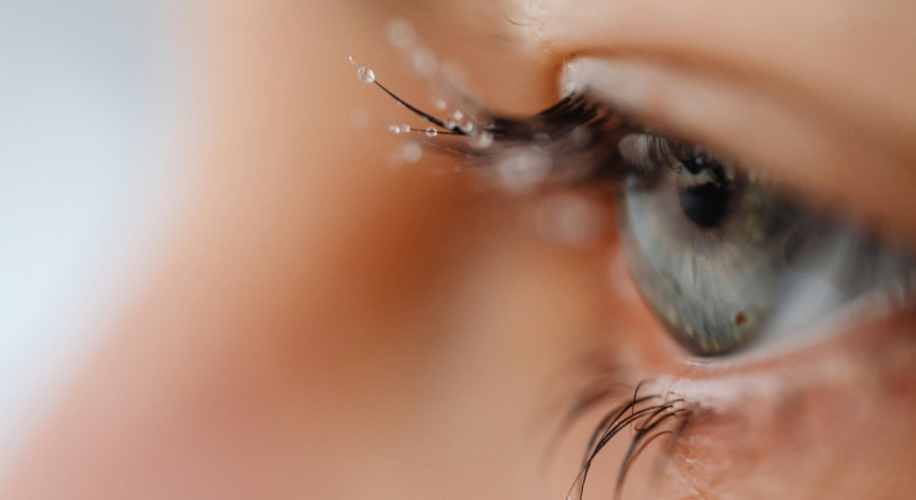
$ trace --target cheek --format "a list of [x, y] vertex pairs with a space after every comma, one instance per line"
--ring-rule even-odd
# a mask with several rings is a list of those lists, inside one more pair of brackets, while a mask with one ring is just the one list
[[916, 463], [911, 451], [916, 442], [916, 432], [911, 424], [916, 413], [916, 376], [911, 366], [916, 359], [916, 342], [911, 338], [912, 326], [895, 323], [857, 334], [779, 362], [722, 377], [677, 382], [671, 389], [698, 403], [670, 464], [666, 484], [673, 498], [775, 498], [824, 499], [899, 498], [907, 496], [916, 485], [911, 473]]

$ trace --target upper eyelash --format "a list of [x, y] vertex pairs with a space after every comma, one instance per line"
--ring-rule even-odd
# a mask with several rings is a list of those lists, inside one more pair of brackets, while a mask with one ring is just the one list
[[[521, 152], [535, 150], [550, 162], [550, 170], [543, 180], [543, 184], [579, 184], [617, 178], [626, 172], [626, 162], [623, 162], [617, 149], [618, 141], [626, 134], [642, 130], [622, 115], [593, 100], [586, 94], [572, 94], [562, 99], [555, 105], [535, 115], [521, 118], [502, 116], [484, 111], [479, 112], [471, 131], [466, 131], [457, 123], [444, 120], [413, 106], [373, 78], [371, 82], [402, 106], [424, 121], [436, 126], [425, 130], [412, 127], [403, 129], [410, 132], [424, 133], [428, 136], [421, 144], [438, 151], [459, 156], [485, 174], [498, 162]], [[482, 147], [473, 140], [488, 135], [488, 144]]]

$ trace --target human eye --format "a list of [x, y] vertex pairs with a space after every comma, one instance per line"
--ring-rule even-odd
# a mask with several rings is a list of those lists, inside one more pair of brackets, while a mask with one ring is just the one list
[[435, 118], [407, 104], [379, 83], [372, 80], [434, 127], [426, 129], [397, 128], [398, 132], [416, 132], [441, 141], [426, 143], [466, 157], [473, 171], [511, 194], [541, 193], [562, 188], [582, 191], [598, 186], [614, 185], [611, 196], [602, 190], [603, 201], [616, 210], [618, 239], [642, 298], [671, 336], [691, 355], [707, 359], [768, 348], [791, 348], [839, 331], [838, 322], [860, 321], [885, 311], [902, 309], [910, 302], [914, 265], [905, 247], [883, 239], [864, 225], [833, 216], [829, 210], [818, 209], [775, 179], [750, 170], [709, 149], [651, 131], [585, 93], [572, 94], [541, 114], [523, 119], [489, 116], [459, 123]]
[[[513, 123], [506, 123], [493, 131], [502, 140], [481, 166], [503, 185], [516, 186], [526, 167], [534, 168], [543, 193], [558, 188], [584, 193], [597, 186], [612, 185], [597, 195], [616, 210], [617, 251], [625, 257], [630, 276], [660, 328], [646, 327], [629, 332], [621, 342], [637, 344], [635, 359], [617, 353], [620, 364], [637, 363], [629, 379], [634, 388], [596, 427], [576, 486], [583, 495], [586, 475], [596, 457], [617, 436], [629, 432], [629, 442], [618, 472], [618, 495], [636, 458], [656, 439], [669, 437], [661, 455], [713, 454], [712, 463], [730, 463], [736, 451], [723, 445], [710, 452], [702, 440], [719, 435], [761, 452], [780, 439], [764, 437], [770, 428], [746, 424], [756, 414], [774, 415], [774, 421], [783, 418], [786, 393], [808, 405], [830, 393], [850, 404], [863, 404], [883, 394], [887, 387], [851, 380], [868, 380], [868, 374], [894, 372], [884, 360], [892, 351], [907, 352], [906, 326], [896, 338], [862, 336], [889, 324], [906, 324], [913, 300], [914, 263], [906, 243], [844, 213], [819, 204], [780, 179], [706, 147], [675, 138], [625, 118], [587, 96], [576, 97], [538, 119], [540, 141], [535, 147], [545, 158], [517, 157], [516, 147], [531, 154]], [[817, 425], [830, 425], [836, 402], [823, 410], [797, 410]], [[661, 337], [669, 337], [679, 348], [662, 347], [662, 366], [644, 359], [659, 355], [656, 346], [667, 344]], [[577, 401], [575, 411], [594, 402], [595, 386]], [[851, 355], [857, 348], [870, 353], [868, 362]], [[679, 465], [689, 475], [697, 473], [689, 463]], [[703, 481], [722, 472], [687, 479]], [[500, 169], [507, 161], [517, 168]], [[753, 439], [743, 435], [763, 432]], [[607, 388], [599, 383], [598, 395]]]
[[[426, 143], [431, 154], [444, 153], [463, 162], [461, 171], [522, 203], [551, 205], [558, 192], [605, 206], [615, 216], [595, 218], [613, 237], [598, 244], [608, 256], [628, 269], [607, 279], [605, 268], [594, 268], [607, 289], [602, 341], [610, 347], [596, 356], [606, 367], [572, 391], [569, 416], [578, 418], [592, 410], [603, 415], [595, 425], [572, 493], [582, 494], [595, 458], [613, 448], [622, 456], [616, 477], [618, 495], [636, 459], [652, 444], [669, 466], [662, 490], [674, 497], [733, 495], [738, 498], [770, 497], [760, 481], [789, 487], [795, 470], [810, 470], [812, 475], [791, 483], [804, 492], [835, 464], [825, 451], [856, 448], [879, 454], [892, 450], [895, 436], [906, 437], [908, 426], [868, 443], [840, 415], [849, 405], [862, 408], [855, 425], [873, 425], [911, 399], [898, 389], [909, 384], [912, 361], [913, 239], [904, 195], [906, 180], [886, 188], [887, 198], [875, 204], [875, 186], [887, 182], [887, 156], [876, 149], [860, 149], [765, 100], [752, 88], [711, 84], [701, 78], [669, 78], [663, 83], [637, 59], [591, 60], [587, 57], [569, 62], [567, 94], [543, 113], [520, 118], [494, 113], [482, 105], [468, 104], [459, 125], [448, 113], [441, 119], [410, 107], [425, 123], [407, 127], [414, 143]], [[856, 480], [871, 477], [874, 471], [859, 467]], [[885, 470], [900, 469], [881, 455]], [[548, 240], [579, 242], [546, 234]], [[620, 290], [633, 285], [638, 297]], [[623, 71], [603, 71], [605, 64]]]
[[[912, 304], [913, 262], [906, 240], [875, 229], [868, 223], [819, 202], [771, 170], [759, 168], [739, 154], [726, 153], [679, 137], [680, 129], [668, 129], [617, 109], [586, 89], [575, 89], [554, 106], [535, 116], [514, 118], [487, 112], [483, 107], [462, 115], [463, 123], [434, 117], [408, 105], [426, 123], [407, 129], [434, 153], [444, 153], [462, 160], [466, 171], [513, 197], [538, 200], [558, 190], [597, 200], [614, 211], [612, 252], [624, 256], [631, 278], [654, 321], [613, 340], [614, 345], [635, 344], [636, 350], [616, 349], [613, 362], [634, 367], [615, 380], [631, 387], [625, 395], [608, 389], [604, 379], [578, 393], [570, 415], [617, 401], [595, 429], [582, 470], [575, 484], [581, 494], [593, 460], [623, 429], [634, 428], [630, 445], [620, 467], [618, 490], [637, 456], [657, 438], [669, 436], [668, 455], [676, 448], [689, 455], [704, 447], [682, 448], [699, 438], [724, 432], [739, 436], [749, 432], [743, 420], [758, 412], [772, 411], [798, 381], [811, 385], [800, 398], [811, 399], [826, 391], [838, 392], [835, 365], [847, 348], [822, 347], [856, 338], [861, 326], [904, 319]], [[824, 352], [799, 373], [797, 353]], [[842, 362], [847, 377], [869, 368]], [[830, 418], [811, 410], [807, 415], [815, 420]], [[622, 357], [621, 352], [643, 352], [634, 358]], [[777, 389], [757, 392], [754, 383]], [[735, 377], [748, 371], [761, 379]]]
[[705, 357], [720, 356], [770, 341], [800, 342], [826, 328], [837, 314], [848, 321], [874, 310], [901, 307], [910, 300], [913, 277], [912, 261], [903, 249], [883, 242], [860, 226], [843, 222], [768, 184], [766, 180], [724, 160], [697, 146], [638, 132], [622, 138], [619, 148], [629, 171], [621, 185], [619, 203], [621, 241], [635, 279], [644, 298], [673, 337], [692, 354]]

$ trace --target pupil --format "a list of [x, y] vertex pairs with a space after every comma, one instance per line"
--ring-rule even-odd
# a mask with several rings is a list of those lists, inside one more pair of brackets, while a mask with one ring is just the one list
[[711, 182], [679, 191], [680, 204], [686, 216], [697, 225], [703, 228], [712, 228], [718, 226], [726, 214], [729, 197], [729, 192], [727, 182], [720, 186]]

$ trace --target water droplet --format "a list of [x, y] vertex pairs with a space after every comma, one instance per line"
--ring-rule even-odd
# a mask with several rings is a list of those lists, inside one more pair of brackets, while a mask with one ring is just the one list
[[463, 132], [468, 134], [472, 132], [475, 128], [473, 124], [470, 121], [466, 120], [460, 125], [460, 128]]
[[395, 134], [399, 134], [400, 132], [400, 127], [396, 125], [391, 125], [389, 128], [390, 131]]
[[415, 163], [419, 162], [422, 157], [422, 149], [420, 145], [414, 142], [410, 142], [405, 145], [402, 152], [404, 160], [410, 163]]
[[409, 133], [411, 131], [411, 127], [408, 125], [406, 124], [401, 126], [401, 132], [407, 134], [405, 133]]
[[456, 110], [454, 113], [454, 120], [457, 121], [461, 121], [464, 117], [463, 113], [459, 110]]
[[438, 130], [433, 127], [428, 127], [426, 130], [426, 135], [429, 137], [436, 137], [438, 134]]
[[552, 140], [548, 133], [540, 132], [535, 134], [533, 138], [538, 145], [542, 146], [546, 146], [550, 144]]
[[456, 129], [457, 125], [454, 121], [448, 121], [446, 124], [447, 128], [452, 131]]
[[441, 111], [446, 109], [448, 105], [447, 106], [447, 102], [443, 99], [438, 99], [436, 103], [436, 108]]
[[542, 181], [549, 173], [552, 167], [552, 158], [541, 149], [536, 147], [530, 147], [521, 151], [515, 151], [505, 157], [496, 167], [496, 172], [503, 187], [514, 193], [521, 193], [530, 191]]
[[429, 48], [422, 47], [415, 50], [411, 56], [411, 60], [414, 70], [422, 76], [429, 77], [434, 76], [438, 69], [438, 64], [436, 56]]
[[602, 218], [599, 207], [592, 201], [581, 196], [569, 194], [560, 194], [548, 198], [538, 204], [535, 214], [535, 224], [538, 232], [543, 240], [569, 246], [583, 246], [595, 241], [601, 234], [605, 222]]
[[485, 149], [490, 147], [494, 142], [494, 137], [492, 133], [487, 131], [484, 131], [476, 137], [476, 141], [474, 142], [474, 146], [478, 148]]
[[360, 67], [358, 70], [358, 76], [361, 81], [365, 83], [375, 83], [375, 76], [374, 71], [370, 69], [365, 67]]
[[351, 64], [355, 65], [356, 63], [352, 55], [350, 55], [349, 57], [348, 55], [348, 60]]
[[387, 33], [389, 42], [397, 49], [404, 50], [408, 49], [414, 45], [416, 40], [416, 33], [411, 23], [405, 19], [401, 18], [395, 18], [388, 22], [387, 27]]
[[575, 82], [571, 81], [567, 81], [564, 87], [564, 90], [563, 95], [570, 95], [576, 93], [577, 90], [577, 86]]
[[589, 144], [592, 139], [592, 133], [584, 126], [579, 126], [572, 131], [570, 139], [573, 144], [577, 147], [584, 147]]

